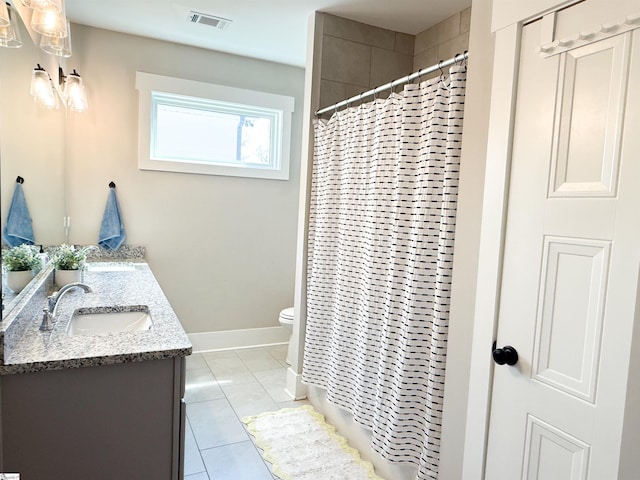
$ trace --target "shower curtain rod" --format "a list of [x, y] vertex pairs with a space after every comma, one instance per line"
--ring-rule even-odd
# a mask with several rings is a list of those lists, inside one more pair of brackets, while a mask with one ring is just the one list
[[330, 111], [335, 111], [339, 108], [348, 105], [353, 102], [360, 100], [365, 97], [371, 96], [383, 91], [405, 83], [408, 83], [417, 78], [462, 61], [468, 59], [468, 53], [466, 50], [464, 53], [455, 55], [455, 56], [447, 60], [441, 61], [431, 66], [409, 75], [357, 95], [332, 105], [316, 111], [315, 115], [317, 116]]

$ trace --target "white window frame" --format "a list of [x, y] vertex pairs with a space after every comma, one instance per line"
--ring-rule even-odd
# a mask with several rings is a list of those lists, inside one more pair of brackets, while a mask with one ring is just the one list
[[[145, 170], [255, 178], [283, 180], [289, 180], [291, 132], [291, 121], [294, 105], [294, 97], [262, 92], [141, 72], [136, 72], [136, 88], [139, 92], [138, 145], [138, 169]], [[273, 127], [280, 131], [276, 133], [276, 144], [272, 146], [273, 161], [271, 165], [263, 167], [251, 164], [208, 163], [187, 160], [173, 161], [152, 157], [151, 143], [153, 138], [153, 125], [154, 103], [152, 98], [154, 93], [191, 97], [234, 104], [247, 107], [247, 111], [258, 109], [267, 109], [281, 112], [281, 122], [274, 122]]]

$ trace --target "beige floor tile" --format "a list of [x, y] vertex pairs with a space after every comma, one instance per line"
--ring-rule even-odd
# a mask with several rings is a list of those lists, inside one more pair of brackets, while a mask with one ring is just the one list
[[283, 345], [278, 345], [270, 347], [266, 347], [266, 348], [270, 355], [278, 361], [283, 367], [287, 368], [286, 359], [288, 351], [288, 343]]
[[271, 397], [256, 379], [250, 383], [222, 385], [223, 390], [230, 404], [237, 415], [241, 419], [246, 416], [251, 416], [270, 411], [277, 411], [278, 407]]
[[186, 357], [186, 371], [192, 370], [196, 370], [206, 368], [208, 368], [202, 354], [193, 354]]
[[288, 401], [292, 398], [285, 392], [286, 382], [286, 370], [282, 368], [262, 371], [260, 372], [255, 372], [254, 375], [275, 403]]
[[188, 421], [185, 429], [184, 472], [186, 477], [192, 475], [199, 473], [206, 472], [206, 470], [203, 462], [189, 422]]
[[218, 384], [213, 374], [204, 362], [204, 369], [190, 370], [186, 371], [185, 394], [185, 402], [188, 403], [224, 398], [224, 394]]
[[218, 355], [204, 354], [205, 360], [214, 375], [220, 386], [231, 384], [245, 383], [255, 381], [255, 378], [247, 367], [239, 357], [234, 352], [230, 352], [234, 355]]
[[251, 372], [256, 372], [281, 368], [280, 362], [273, 357], [267, 347], [262, 347], [260, 348], [255, 348], [239, 350], [235, 351], [237, 355]]
[[248, 436], [242, 424], [226, 399], [220, 399], [187, 404], [187, 415], [197, 444], [200, 450], [243, 441], [247, 440]]
[[210, 480], [209, 477], [206, 472], [202, 472], [197, 474], [189, 475], [184, 477], [184, 480]]
[[251, 441], [247, 441], [213, 448], [201, 451], [208, 473], [212, 479], [221, 480], [272, 480], [273, 476], [270, 472], [264, 461]]

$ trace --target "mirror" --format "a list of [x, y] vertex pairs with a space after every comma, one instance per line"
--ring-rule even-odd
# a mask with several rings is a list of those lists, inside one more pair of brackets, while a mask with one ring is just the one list
[[[42, 64], [46, 57], [33, 43], [24, 28], [20, 25], [23, 44], [22, 48], [0, 48], [0, 216], [0, 225], [3, 229], [18, 175], [24, 178], [23, 188], [32, 220], [36, 244], [51, 245], [65, 242], [64, 222], [65, 212], [65, 110], [44, 110], [35, 104], [30, 94], [31, 73], [38, 63]], [[11, 310], [11, 297], [16, 295], [7, 295], [4, 312]], [[44, 66], [48, 70], [52, 67]]]

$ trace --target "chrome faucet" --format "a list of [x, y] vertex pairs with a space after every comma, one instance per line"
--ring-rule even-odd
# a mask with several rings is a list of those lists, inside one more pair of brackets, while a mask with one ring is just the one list
[[86, 293], [92, 292], [91, 286], [79, 282], [64, 285], [60, 290], [48, 297], [48, 306], [43, 309], [43, 318], [39, 329], [43, 331], [48, 331], [52, 330], [59, 301], [64, 294], [74, 288], [80, 288]]

